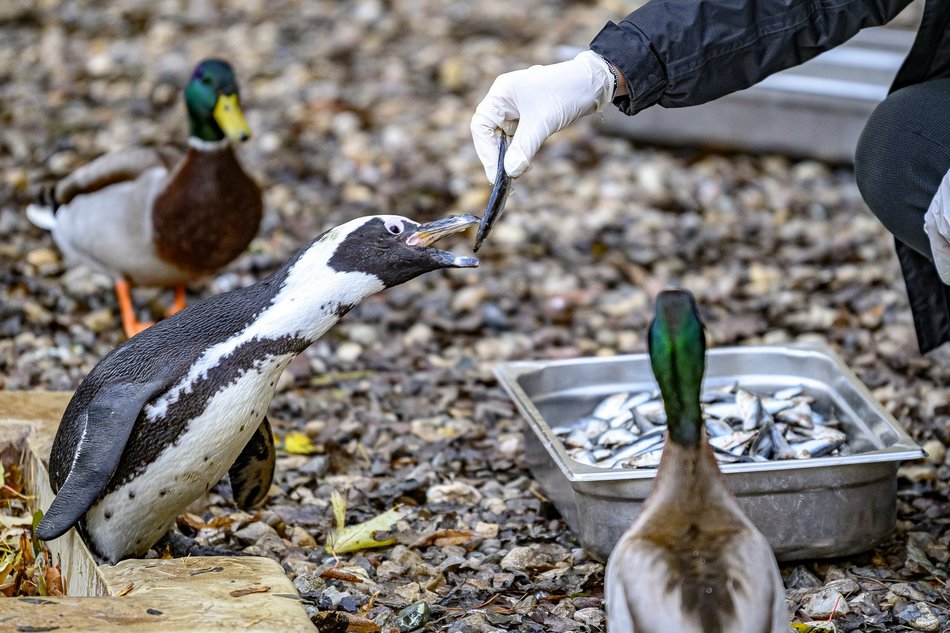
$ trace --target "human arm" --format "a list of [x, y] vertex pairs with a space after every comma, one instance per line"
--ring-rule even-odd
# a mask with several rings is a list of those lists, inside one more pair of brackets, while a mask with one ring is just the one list
[[[911, 0], [654, 0], [633, 12], [618, 24], [608, 23], [591, 43], [591, 50], [566, 63], [528, 68], [499, 76], [473, 115], [472, 132], [476, 150], [490, 181], [494, 179], [497, 157], [497, 129], [514, 136], [504, 164], [509, 175], [516, 178], [527, 169], [537, 150], [547, 137], [582, 116], [601, 109], [612, 101], [628, 115], [657, 103], [666, 107], [694, 106], [752, 85], [774, 72], [799, 64], [849, 39], [861, 28], [886, 23], [902, 10]], [[619, 70], [618, 90], [612, 95], [611, 67]]]
[[618, 24], [608, 23], [591, 43], [590, 48], [618, 67], [627, 79], [630, 95], [616, 101], [621, 110], [631, 115], [656, 103], [668, 108], [697, 105], [751, 86], [773, 73], [799, 64], [846, 41], [863, 28], [887, 23], [909, 4], [909, 0], [655, 0], [634, 11]]

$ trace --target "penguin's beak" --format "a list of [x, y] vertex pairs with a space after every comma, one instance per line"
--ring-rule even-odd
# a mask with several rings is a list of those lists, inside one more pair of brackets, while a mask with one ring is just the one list
[[464, 230], [470, 226], [477, 224], [480, 220], [477, 216], [466, 214], [464, 215], [452, 216], [420, 225], [416, 230], [408, 235], [405, 242], [408, 246], [425, 249], [426, 255], [438, 264], [442, 268], [452, 267], [457, 268], [477, 267], [480, 261], [475, 257], [456, 255], [450, 252], [429, 247], [440, 239]]

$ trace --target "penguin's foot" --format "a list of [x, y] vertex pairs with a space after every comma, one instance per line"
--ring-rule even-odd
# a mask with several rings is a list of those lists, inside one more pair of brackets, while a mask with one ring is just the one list
[[186, 304], [186, 295], [185, 288], [182, 284], [175, 287], [175, 297], [173, 302], [164, 315], [166, 318], [182, 310]]
[[153, 548], [160, 553], [166, 549], [175, 558], [182, 558], [192, 556], [245, 556], [243, 552], [201, 545], [197, 540], [187, 536], [174, 529], [166, 534]]
[[131, 285], [128, 280], [124, 279], [117, 279], [115, 283], [115, 289], [120, 309], [123, 328], [128, 339], [154, 324], [150, 321], [143, 322], [138, 320], [133, 306], [131, 294]]

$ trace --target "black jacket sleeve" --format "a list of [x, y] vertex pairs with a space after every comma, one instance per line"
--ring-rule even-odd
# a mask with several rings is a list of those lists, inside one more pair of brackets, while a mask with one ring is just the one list
[[668, 108], [696, 105], [753, 85], [774, 72], [799, 64], [846, 41], [862, 28], [887, 23], [912, 0], [652, 0], [626, 17], [620, 24], [608, 23], [591, 43], [591, 49], [618, 67], [624, 73], [631, 95], [616, 101], [621, 110], [631, 115], [656, 103]]

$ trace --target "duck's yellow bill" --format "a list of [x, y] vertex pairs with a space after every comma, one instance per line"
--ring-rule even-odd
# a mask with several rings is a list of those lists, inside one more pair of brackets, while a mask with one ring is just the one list
[[251, 137], [251, 131], [240, 107], [237, 94], [219, 95], [213, 113], [214, 119], [227, 137], [233, 141], [244, 141]]

